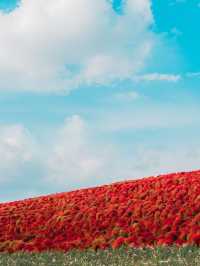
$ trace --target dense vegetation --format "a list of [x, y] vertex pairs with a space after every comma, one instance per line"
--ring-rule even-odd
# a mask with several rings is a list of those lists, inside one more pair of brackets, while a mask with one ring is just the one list
[[193, 245], [200, 245], [200, 171], [186, 173], [184, 172], [121, 182], [116, 183], [93, 188], [83, 189], [19, 201], [0, 204], [0, 252], [30, 251], [39, 252], [49, 250], [53, 251], [58, 250], [68, 251], [72, 249], [78, 249], [83, 250], [89, 248], [96, 250], [99, 249], [118, 248], [123, 245], [131, 247], [152, 247], [162, 245], [182, 245], [186, 244]]

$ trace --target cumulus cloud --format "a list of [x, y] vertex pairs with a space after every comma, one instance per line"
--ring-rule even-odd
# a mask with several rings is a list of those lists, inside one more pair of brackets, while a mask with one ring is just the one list
[[55, 140], [51, 144], [51, 149], [48, 153], [49, 155], [46, 162], [47, 175], [46, 175], [45, 179], [49, 182], [60, 184], [69, 184], [73, 185], [83, 183], [89, 181], [94, 178], [103, 178], [102, 173], [105, 173], [107, 166], [108, 158], [110, 154], [109, 145], [105, 147], [101, 146], [100, 143], [96, 142], [92, 135], [90, 130], [84, 120], [78, 115], [74, 115], [66, 120], [63, 126], [59, 129], [55, 135]]
[[26, 166], [28, 164], [33, 160], [34, 154], [34, 147], [33, 140], [29, 133], [23, 126], [19, 125], [0, 125], [0, 182], [6, 182], [15, 178], [18, 174], [22, 174], [23, 170]]
[[[168, 143], [163, 142], [147, 143], [146, 144], [141, 141], [127, 143], [125, 142], [121, 143], [110, 138], [98, 137], [96, 130], [94, 133], [91, 126], [81, 116], [75, 115], [67, 118], [62, 126], [53, 133], [49, 134], [48, 140], [45, 143], [40, 141], [36, 136], [32, 135], [23, 127], [19, 125], [7, 126], [1, 126], [0, 141], [0, 181], [2, 186], [10, 179], [9, 187], [13, 187], [10, 194], [10, 199], [26, 197], [53, 192], [66, 191], [83, 187], [89, 187], [103, 184], [107, 184], [121, 180], [134, 179], [146, 176], [154, 175], [171, 172], [198, 169], [200, 157], [200, 149], [197, 145], [181, 141], [179, 144], [168, 141]], [[34, 164], [34, 171], [32, 174], [32, 168], [25, 168], [30, 164]], [[4, 199], [9, 200], [6, 193]], [[27, 185], [24, 185], [24, 177], [26, 180]], [[4, 198], [1, 193], [0, 200]], [[34, 184], [34, 178], [38, 181]]]
[[63, 91], [67, 92], [71, 89], [85, 83], [89, 84], [94, 83], [106, 83], [116, 79], [121, 79], [129, 77], [141, 69], [152, 48], [154, 41], [154, 35], [151, 31], [150, 28], [153, 23], [153, 19], [150, 0], [127, 0], [123, 6], [123, 13], [120, 15], [115, 12], [110, 2], [106, 0], [75, 0], [71, 1], [59, 0], [56, 1], [52, 0], [47, 1], [43, 0], [21, 0], [19, 6], [13, 11], [9, 13], [0, 12], [0, 90], [10, 89], [42, 91], [48, 90], [51, 91]]
[[198, 146], [194, 147], [187, 145], [181, 146], [177, 145], [176, 148], [172, 145], [169, 147], [164, 144], [158, 148], [154, 147], [155, 148], [141, 144], [133, 154], [134, 160], [129, 159], [129, 167], [130, 177], [138, 178], [142, 177], [162, 174], [175, 172], [186, 171], [190, 171], [199, 169], [200, 154], [200, 150]]

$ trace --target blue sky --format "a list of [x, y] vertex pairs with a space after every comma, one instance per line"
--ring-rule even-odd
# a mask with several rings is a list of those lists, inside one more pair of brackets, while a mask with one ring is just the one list
[[0, 201], [8, 201], [91, 186], [100, 185], [117, 181], [177, 171], [186, 171], [199, 169], [200, 155], [200, 110], [199, 106], [200, 66], [199, 62], [200, 32], [198, 25], [200, 21], [200, 1], [178, 1], [138, 0], [117, 1], [92, 0], [57, 1], [29, 0], [18, 2], [11, 0], [0, 0], [0, 7], [0, 170]]

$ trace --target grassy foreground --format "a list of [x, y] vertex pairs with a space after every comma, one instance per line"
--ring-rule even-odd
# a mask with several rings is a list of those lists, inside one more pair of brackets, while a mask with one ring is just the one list
[[81, 251], [73, 250], [69, 252], [65, 253], [61, 252], [54, 252], [32, 253], [24, 253], [20, 252], [11, 254], [5, 253], [0, 254], [0, 266], [33, 266], [31, 265], [40, 266], [60, 266], [64, 265], [83, 266], [126, 266], [159, 265], [180, 266], [178, 265], [199, 266], [200, 264], [200, 248], [193, 246], [189, 247], [189, 246], [180, 248], [176, 247], [160, 247], [153, 249], [148, 248], [140, 249], [127, 248], [123, 246], [115, 250], [111, 249], [94, 251], [92, 250]]

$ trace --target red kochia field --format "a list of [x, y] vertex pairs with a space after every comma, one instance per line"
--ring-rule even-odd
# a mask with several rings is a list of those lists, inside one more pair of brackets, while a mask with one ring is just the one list
[[117, 248], [122, 245], [128, 245], [132, 247], [138, 247], [175, 244], [180, 245], [186, 244], [193, 245], [200, 245], [200, 170], [186, 173], [184, 172], [121, 182], [105, 185], [98, 187], [78, 190], [70, 192], [62, 193], [7, 203], [0, 204], [0, 252], [14, 252], [19, 250], [30, 251], [59, 250], [67, 251], [74, 248], [80, 249], [91, 248], [95, 249], [99, 248], [104, 249], [108, 247]]

